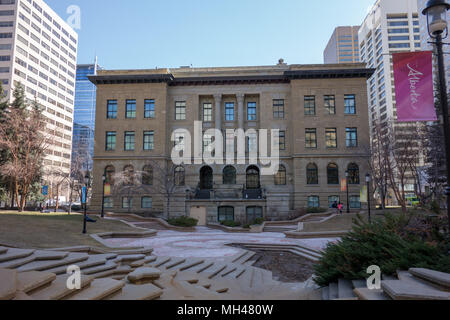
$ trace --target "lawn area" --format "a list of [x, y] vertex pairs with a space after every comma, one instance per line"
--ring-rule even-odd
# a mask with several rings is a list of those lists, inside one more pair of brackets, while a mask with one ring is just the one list
[[104, 220], [97, 216], [93, 217], [96, 223], [87, 223], [87, 230], [88, 234], [82, 234], [83, 222], [83, 215], [78, 214], [56, 213], [50, 213], [28, 212], [19, 213], [16, 211], [0, 211], [0, 243], [17, 247], [28, 248], [53, 248], [85, 245], [99, 247], [103, 247], [102, 245], [90, 237], [89, 234], [115, 231], [116, 232], [142, 231], [129, 226], [119, 221]]

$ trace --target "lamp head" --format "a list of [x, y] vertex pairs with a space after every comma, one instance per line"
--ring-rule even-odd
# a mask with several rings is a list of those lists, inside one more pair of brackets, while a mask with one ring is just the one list
[[428, 31], [429, 35], [433, 38], [446, 32], [448, 27], [447, 18], [447, 12], [450, 8], [450, 4], [448, 4], [446, 0], [429, 0], [425, 8], [422, 13], [427, 16], [427, 23]]

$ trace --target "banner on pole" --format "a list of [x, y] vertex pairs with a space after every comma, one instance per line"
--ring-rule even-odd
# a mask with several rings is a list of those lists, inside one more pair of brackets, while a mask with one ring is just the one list
[[362, 186], [360, 190], [360, 202], [362, 203], [366, 203], [368, 202], [367, 195], [367, 186]]
[[111, 194], [111, 185], [109, 183], [105, 183], [104, 188], [104, 195], [106, 196], [110, 196]]
[[413, 52], [397, 53], [393, 54], [394, 74], [396, 99], [397, 113], [397, 121], [402, 122], [431, 121], [436, 121], [437, 117], [434, 103], [433, 84], [432, 61], [432, 51], [420, 51], [418, 52]]
[[346, 178], [342, 178], [341, 181], [340, 186], [341, 184], [341, 192], [346, 192], [347, 190], [347, 180]]

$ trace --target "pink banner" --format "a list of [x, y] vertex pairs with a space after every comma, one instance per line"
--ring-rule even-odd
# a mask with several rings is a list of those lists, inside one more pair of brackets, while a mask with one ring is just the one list
[[432, 121], [437, 121], [436, 111], [434, 103], [433, 86], [432, 61], [432, 51], [417, 52], [397, 53], [393, 54], [394, 72], [396, 94], [397, 116], [399, 122]]

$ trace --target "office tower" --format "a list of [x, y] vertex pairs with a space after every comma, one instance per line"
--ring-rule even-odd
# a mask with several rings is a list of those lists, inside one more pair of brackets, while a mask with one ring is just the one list
[[60, 201], [66, 201], [68, 194], [67, 183], [60, 185], [59, 180], [70, 172], [74, 99], [75, 95], [75, 84], [76, 62], [78, 37], [77, 33], [42, 0], [1, 0], [0, 5], [0, 78], [7, 95], [7, 99], [11, 100], [13, 88], [20, 82], [25, 87], [26, 97], [29, 101], [36, 99], [44, 107], [44, 115], [47, 123], [48, 133], [54, 135], [54, 141], [48, 150], [44, 162], [44, 182], [50, 186], [50, 198], [59, 197]]
[[[377, 0], [362, 24], [359, 33], [359, 38], [361, 61], [367, 63], [367, 67], [376, 69], [374, 75], [368, 80], [369, 114], [372, 140], [377, 130], [381, 131], [381, 136], [386, 137], [391, 132], [389, 128], [393, 128], [395, 133], [395, 141], [403, 133], [412, 132], [422, 124], [413, 122], [401, 123], [396, 121], [397, 117], [392, 53], [401, 52], [421, 51], [419, 16], [417, 0]], [[408, 182], [405, 187], [407, 194], [415, 195], [415, 183], [409, 174]], [[419, 157], [418, 167], [425, 166], [423, 153], [419, 152], [420, 148], [420, 142], [416, 140]], [[389, 197], [394, 198], [393, 193]]]
[[358, 36], [359, 26], [338, 26], [334, 31], [332, 35], [324, 52], [324, 64], [347, 63], [355, 63], [360, 61], [359, 56], [359, 45]]
[[79, 64], [77, 67], [76, 81], [75, 98], [74, 117], [72, 155], [72, 162], [82, 160], [80, 159], [86, 160], [86, 166], [89, 171], [92, 167], [92, 160], [94, 152], [95, 113], [96, 99], [96, 86], [89, 81], [88, 76], [97, 74], [97, 70], [101, 69], [97, 63], [97, 59], [96, 57], [94, 64]]

